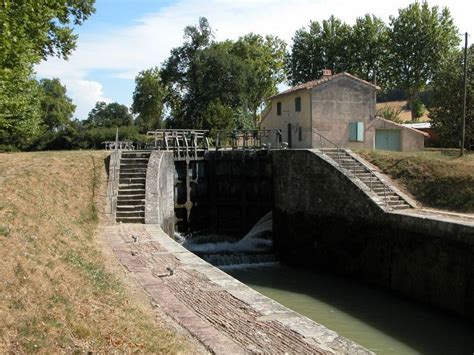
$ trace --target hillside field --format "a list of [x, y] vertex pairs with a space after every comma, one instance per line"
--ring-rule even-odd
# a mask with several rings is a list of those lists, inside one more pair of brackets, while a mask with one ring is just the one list
[[463, 157], [459, 157], [459, 150], [449, 149], [425, 149], [424, 151], [416, 152], [359, 151], [357, 153], [376, 166], [384, 173], [388, 175], [396, 181], [408, 192], [425, 206], [433, 208], [468, 213], [474, 213], [474, 152], [469, 152]]
[[139, 301], [130, 291], [105, 255], [97, 233], [99, 223], [103, 222], [103, 215], [105, 199], [106, 175], [104, 165], [105, 151], [76, 151], [72, 152], [47, 152], [0, 154], [0, 353], [35, 352], [45, 353], [130, 352], [157, 352], [166, 353], [189, 352], [188, 341], [155, 316], [150, 305]]

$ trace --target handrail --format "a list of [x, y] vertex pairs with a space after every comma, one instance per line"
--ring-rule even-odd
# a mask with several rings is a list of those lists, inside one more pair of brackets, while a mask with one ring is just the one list
[[[387, 191], [392, 194], [393, 190], [375, 174], [375, 170], [369, 168], [355, 159], [355, 158], [349, 155], [352, 161], [352, 167], [353, 171], [352, 172], [348, 169], [355, 177], [357, 177], [356, 172], [356, 167], [358, 166], [363, 168], [364, 172], [370, 173], [369, 180], [369, 184], [368, 186], [371, 191], [375, 192], [373, 188], [373, 183], [372, 185], [373, 177], [377, 181], [381, 183], [383, 187], [383, 197], [386, 207], [389, 207], [387, 196]], [[311, 132], [318, 135], [320, 140], [321, 152], [325, 154], [323, 147], [323, 140], [329, 143], [337, 149], [337, 160], [340, 165], [339, 160], [341, 160], [341, 151], [347, 156], [348, 155], [343, 148], [340, 147], [336, 144], [321, 134], [313, 128]]]
[[282, 139], [282, 133], [280, 129], [237, 129], [233, 130], [215, 130], [211, 133], [215, 134], [215, 147], [216, 151], [224, 147], [223, 142], [225, 143], [226, 139], [231, 140], [231, 149], [241, 149], [245, 150], [250, 149], [269, 149], [274, 141], [278, 144], [280, 144]]
[[326, 137], [321, 134], [314, 128], [312, 128], [312, 132], [313, 134], [317, 134], [319, 137], [321, 149], [324, 155], [323, 144], [323, 140], [329, 143], [337, 149], [337, 153], [338, 159], [339, 161], [341, 152], [343, 149], [333, 142]]

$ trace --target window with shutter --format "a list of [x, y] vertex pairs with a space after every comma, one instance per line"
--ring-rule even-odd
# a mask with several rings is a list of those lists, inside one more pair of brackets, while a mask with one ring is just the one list
[[364, 122], [350, 122], [349, 125], [349, 141], [361, 142], [364, 141]]
[[295, 100], [295, 110], [296, 112], [300, 112], [301, 110], [301, 97], [296, 97]]

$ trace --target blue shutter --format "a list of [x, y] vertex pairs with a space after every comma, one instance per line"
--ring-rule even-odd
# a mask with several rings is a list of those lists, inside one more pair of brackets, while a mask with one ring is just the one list
[[360, 142], [364, 141], [364, 122], [357, 122], [357, 141]]
[[364, 141], [364, 122], [349, 122], [349, 141], [361, 142]]
[[357, 122], [350, 122], [349, 125], [349, 141], [357, 141]]

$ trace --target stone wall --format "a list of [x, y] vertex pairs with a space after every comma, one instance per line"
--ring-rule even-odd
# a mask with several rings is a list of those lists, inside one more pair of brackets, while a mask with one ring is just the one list
[[168, 235], [173, 237], [174, 233], [174, 161], [172, 152], [157, 151], [155, 150], [151, 152], [148, 164], [146, 179], [146, 187], [145, 224], [159, 224]]
[[[313, 88], [311, 94], [312, 102], [311, 106], [312, 112], [312, 125], [318, 132], [339, 146], [353, 149], [362, 148], [373, 148], [373, 134], [367, 132], [367, 128], [373, 120], [375, 116], [375, 99], [376, 89], [368, 85], [347, 77], [343, 76]], [[364, 122], [364, 142], [349, 142], [349, 122]], [[313, 138], [317, 143], [317, 137]], [[316, 143], [313, 147], [317, 147]]]
[[207, 163], [206, 176], [207, 181], [203, 181], [197, 189], [203, 192], [197, 195], [197, 208], [202, 219], [213, 230], [220, 233], [242, 236], [249, 231], [254, 224], [273, 207], [273, 184], [272, 151], [220, 151], [209, 153], [206, 159]]
[[392, 290], [413, 298], [474, 319], [474, 227], [466, 225], [401, 213], [386, 213], [353, 181], [331, 165], [329, 161], [311, 151], [296, 151], [278, 151], [273, 153], [274, 173], [274, 244], [283, 259], [290, 263], [304, 264], [323, 268]]

